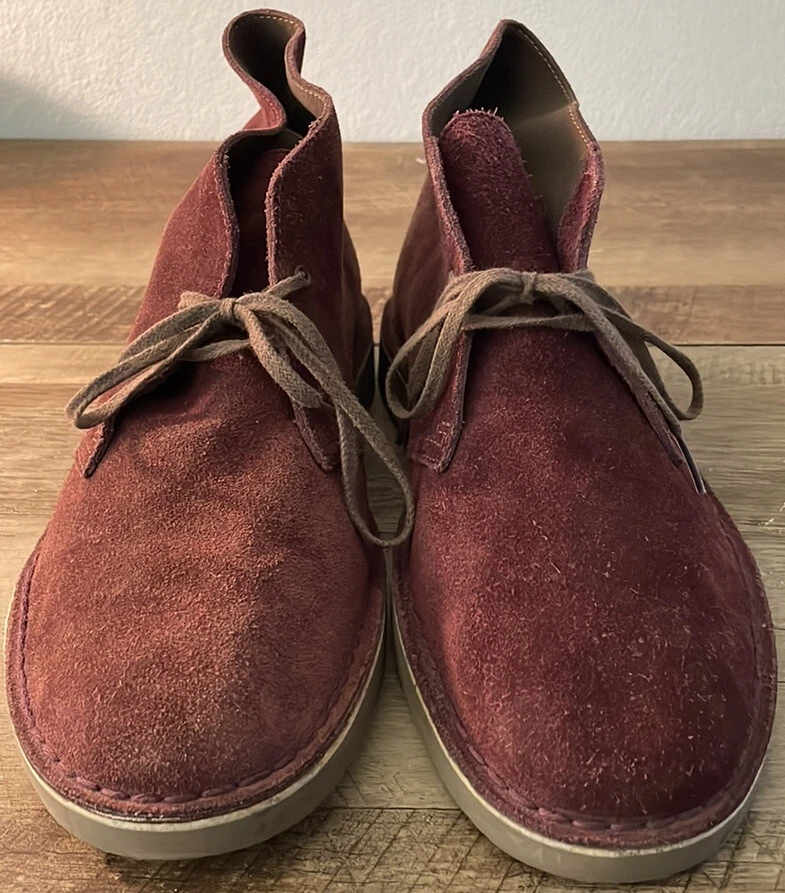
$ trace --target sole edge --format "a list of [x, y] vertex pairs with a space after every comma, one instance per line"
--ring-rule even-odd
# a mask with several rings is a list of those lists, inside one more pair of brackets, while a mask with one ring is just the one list
[[489, 840], [513, 858], [529, 866], [556, 876], [587, 883], [602, 884], [632, 883], [659, 880], [689, 869], [713, 856], [744, 820], [760, 777], [762, 766], [741, 804], [721, 823], [697, 836], [675, 844], [643, 849], [611, 850], [570, 844], [551, 839], [530, 830], [508, 818], [477, 793], [445, 747], [433, 723], [406, 657], [394, 604], [390, 614], [399, 676], [412, 716], [438, 774], [458, 806]]
[[136, 860], [182, 860], [222, 854], [258, 844], [288, 829], [313, 811], [335, 789], [365, 740], [382, 680], [385, 637], [383, 633], [378, 643], [373, 667], [344, 728], [321, 759], [291, 785], [262, 802], [217, 816], [190, 821], [127, 819], [96, 812], [69, 801], [48, 784], [34, 769], [19, 745], [26, 769], [38, 796], [56, 822], [76, 837], [104, 852]]

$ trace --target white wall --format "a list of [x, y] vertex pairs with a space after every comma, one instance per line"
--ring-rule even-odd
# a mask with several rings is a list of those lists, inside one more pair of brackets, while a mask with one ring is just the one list
[[[518, 18], [533, 29], [555, 55], [577, 92], [588, 121], [600, 139], [785, 137], [785, 0], [411, 0], [288, 0], [286, 9], [305, 20], [309, 36], [304, 73], [330, 90], [335, 97], [345, 138], [352, 140], [417, 140], [423, 104], [478, 52], [499, 17]], [[0, 137], [159, 139], [218, 139], [229, 133], [250, 116], [253, 100], [222, 60], [219, 35], [228, 19], [247, 6], [238, 0], [0, 0]]]

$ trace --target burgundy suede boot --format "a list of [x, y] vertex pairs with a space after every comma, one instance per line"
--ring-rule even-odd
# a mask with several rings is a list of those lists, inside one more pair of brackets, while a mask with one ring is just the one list
[[261, 11], [240, 16], [226, 29], [226, 58], [258, 99], [259, 109], [244, 130], [222, 144], [174, 212], [167, 226], [130, 343], [115, 367], [79, 393], [68, 409], [79, 426], [88, 428], [47, 530], [19, 579], [7, 631], [7, 692], [15, 730], [35, 787], [55, 819], [78, 836], [106, 851], [142, 858], [187, 858], [240, 848], [271, 836], [300, 819], [332, 791], [364, 735], [380, 679], [384, 609], [382, 553], [368, 514], [358, 456], [363, 439], [397, 472], [393, 453], [351, 390], [354, 386], [369, 402], [374, 388], [371, 318], [360, 288], [357, 261], [343, 222], [340, 136], [331, 98], [299, 76], [305, 35], [300, 22], [279, 12]]
[[[695, 469], [680, 435], [679, 421], [701, 410], [700, 378], [687, 357], [635, 324], [584, 269], [603, 182], [600, 152], [563, 77], [539, 41], [517, 23], [502, 22], [479, 58], [426, 108], [423, 126], [428, 175], [405, 242], [381, 335], [389, 406], [408, 429], [408, 455], [417, 513], [410, 546], [396, 550], [394, 612], [399, 665], [406, 694], [437, 768], [457, 803], [494, 843], [530, 865], [576, 879], [608, 883], [659, 878], [689, 867], [712, 854], [740, 822], [749, 804], [770, 736], [775, 698], [775, 655], [769, 612], [756, 565], [732, 522]], [[681, 366], [693, 384], [693, 403], [682, 411], [671, 401], [646, 346], [657, 346]]]

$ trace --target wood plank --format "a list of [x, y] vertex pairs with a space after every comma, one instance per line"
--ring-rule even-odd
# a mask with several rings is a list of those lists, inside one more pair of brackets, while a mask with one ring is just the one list
[[[780, 286], [783, 280], [785, 233], [785, 154], [781, 143], [695, 142], [666, 143], [614, 143], [604, 146], [608, 178], [606, 198], [600, 212], [592, 264], [598, 279], [611, 285], [663, 286], [678, 285]], [[745, 322], [743, 318], [728, 316], [731, 331]], [[749, 344], [753, 338], [739, 337], [724, 339]]]
[[[769, 593], [779, 647], [785, 646], [785, 445], [785, 326], [779, 306], [784, 267], [785, 143], [742, 144], [620, 144], [608, 146], [609, 185], [592, 266], [643, 323], [680, 342], [704, 344], [690, 350], [704, 376], [708, 399], [704, 416], [684, 428], [696, 458], [753, 548]], [[14, 579], [46, 523], [79, 436], [63, 417], [63, 406], [75, 389], [114, 360], [136, 310], [165, 217], [210, 153], [210, 144], [0, 144], [0, 580], [0, 615], [5, 611]], [[66, 834], [47, 817], [21, 769], [4, 701], [0, 705], [0, 889], [28, 893], [181, 893], [191, 891], [407, 891], [441, 890], [554, 891], [579, 887], [527, 869], [495, 849], [456, 809], [434, 771], [413, 726], [390, 659], [378, 709], [363, 752], [324, 807], [281, 837], [250, 850], [198, 862], [134, 863], [100, 854]], [[424, 172], [418, 146], [359, 146], [346, 149], [347, 208], [376, 316], [388, 291], [398, 248]], [[716, 858], [692, 872], [636, 890], [669, 891], [728, 889], [767, 891], [783, 888], [785, 875], [785, 715], [776, 719], [772, 750], [750, 820]], [[393, 528], [398, 503], [388, 481], [375, 473], [370, 481], [376, 510], [384, 527]], [[666, 381], [682, 394], [684, 384], [666, 367]]]
[[[773, 322], [782, 313], [783, 289], [781, 284], [711, 285], [676, 285], [642, 286], [620, 284], [609, 289], [636, 321], [673, 343], [685, 345], [706, 344], [769, 344], [782, 343], [785, 329]], [[597, 275], [601, 275], [599, 268], [595, 267]]]
[[[591, 262], [599, 280], [622, 296], [644, 324], [684, 343], [785, 343], [785, 318], [779, 311], [779, 294], [785, 275], [785, 143], [720, 143], [609, 143], [605, 148], [608, 182]], [[148, 143], [49, 143], [37, 141], [0, 142], [0, 181], [3, 185], [4, 212], [0, 220], [0, 339], [33, 340], [41, 303], [53, 316], [42, 324], [43, 340], [63, 321], [62, 340], [123, 341], [135, 311], [167, 216], [211, 152], [212, 144]], [[399, 248], [424, 175], [420, 146], [358, 144], [345, 147], [346, 212], [375, 311], [390, 285]], [[62, 321], [70, 294], [73, 317]]]
[[[684, 285], [648, 286], [620, 285], [610, 289], [635, 320], [675, 344], [771, 344], [785, 341], [785, 332], [771, 322], [780, 317], [783, 298], [782, 286], [772, 285]], [[68, 285], [29, 283], [24, 285], [0, 286], [0, 317], [3, 321], [0, 342], [107, 343], [124, 344], [144, 293], [144, 285]], [[377, 339], [384, 304], [391, 294], [390, 287], [365, 287], [365, 295], [371, 307]], [[731, 320], [742, 320], [736, 326]]]
[[0, 180], [3, 192], [3, 214], [0, 218], [0, 282], [9, 285], [36, 283], [91, 285], [141, 285], [146, 282], [163, 225], [174, 206], [209, 157], [212, 143], [107, 143], [27, 141], [0, 141]]
[[133, 862], [98, 853], [75, 839], [67, 838], [35, 809], [18, 813], [15, 826], [4, 826], [0, 836], [0, 875], [13, 893], [49, 893], [238, 893], [343, 893], [360, 890], [370, 893], [410, 893], [428, 891], [519, 893], [555, 893], [569, 889], [602, 891], [632, 889], [639, 893], [694, 893], [719, 890], [770, 891], [781, 889], [779, 880], [785, 855], [784, 821], [752, 813], [744, 829], [733, 836], [715, 857], [693, 872], [679, 874], [663, 882], [616, 888], [574, 884], [540, 873], [510, 859], [487, 840], [457, 809], [434, 810], [321, 808], [288, 832], [254, 848], [219, 857], [187, 862]]
[[93, 285], [28, 283], [12, 285], [0, 285], [0, 317], [3, 321], [0, 337], [1, 342], [60, 343], [124, 343], [142, 299], [145, 289], [143, 285], [128, 286], [111, 284]]
[[[145, 285], [66, 285], [39, 283], [30, 283], [21, 285], [0, 286], [0, 343], [114, 344], [119, 346], [125, 343], [145, 291]], [[382, 308], [390, 293], [390, 288], [366, 288], [364, 293], [372, 308], [376, 332], [381, 322]]]

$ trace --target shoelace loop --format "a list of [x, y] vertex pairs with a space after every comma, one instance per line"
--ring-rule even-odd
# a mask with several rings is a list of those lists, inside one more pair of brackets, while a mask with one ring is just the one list
[[[310, 284], [310, 277], [300, 269], [295, 274], [262, 290], [234, 298], [216, 298], [194, 292], [183, 292], [176, 312], [150, 327], [124, 349], [116, 364], [80, 390], [66, 406], [66, 413], [78, 428], [91, 428], [110, 419], [173, 372], [181, 362], [205, 361], [250, 348], [264, 369], [289, 398], [294, 407], [316, 408], [325, 404], [324, 395], [334, 408], [337, 422], [343, 487], [348, 513], [360, 533], [369, 542], [386, 547], [398, 545], [408, 537], [413, 521], [413, 499], [406, 475], [390, 443], [345, 382], [335, 359], [317, 326], [287, 298]], [[380, 458], [398, 484], [406, 506], [398, 533], [389, 538], [380, 538], [370, 529], [356, 496], [361, 475], [360, 447], [361, 439]], [[294, 367], [292, 359], [305, 369], [317, 386], [307, 382]], [[227, 337], [227, 328], [239, 329], [245, 337]], [[97, 403], [100, 397], [114, 390], [110, 397]]]
[[[595, 334], [601, 347], [627, 380], [639, 384], [658, 406], [672, 431], [680, 437], [679, 421], [696, 417], [702, 409], [703, 393], [700, 375], [692, 360], [674, 346], [632, 320], [614, 298], [595, 282], [588, 270], [573, 274], [520, 272], [505, 267], [457, 275], [446, 286], [433, 313], [412, 335], [394, 357], [386, 379], [387, 405], [400, 420], [421, 418], [434, 408], [445, 387], [456, 345], [462, 332], [489, 329], [534, 328], [553, 328]], [[648, 346], [656, 347], [680, 367], [689, 380], [692, 390], [689, 406], [682, 410], [672, 399], [649, 351]]]

